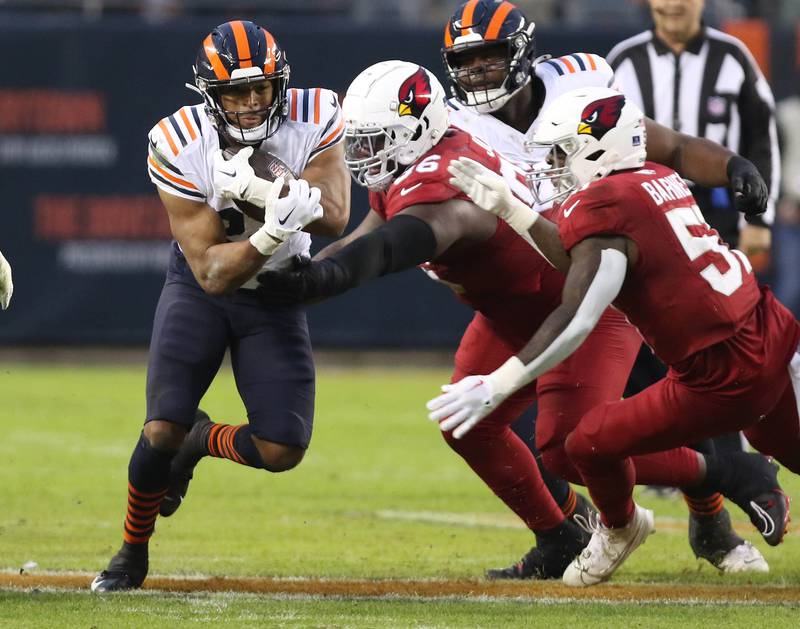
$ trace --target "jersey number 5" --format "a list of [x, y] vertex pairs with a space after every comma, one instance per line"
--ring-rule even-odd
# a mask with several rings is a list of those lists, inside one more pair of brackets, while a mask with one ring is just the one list
[[[743, 284], [742, 267], [747, 274], [753, 271], [749, 261], [743, 253], [737, 250], [732, 250], [719, 241], [718, 235], [710, 230], [697, 206], [676, 208], [666, 212], [665, 215], [688, 257], [692, 261], [707, 253], [712, 251], [711, 262], [701, 270], [700, 274], [716, 292], [729, 296]], [[718, 265], [720, 256], [727, 264], [728, 270], [723, 273]]]

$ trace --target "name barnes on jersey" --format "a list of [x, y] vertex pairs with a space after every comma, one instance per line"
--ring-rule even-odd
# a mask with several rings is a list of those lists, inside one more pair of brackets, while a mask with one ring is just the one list
[[[158, 122], [149, 133], [148, 173], [152, 182], [159, 188], [172, 195], [195, 201], [204, 201], [217, 212], [225, 225], [227, 238], [232, 241], [241, 241], [250, 237], [262, 224], [241, 212], [230, 200], [223, 199], [213, 186], [213, 155], [220, 147], [219, 134], [203, 111], [203, 105], [185, 106]], [[321, 88], [288, 90], [288, 116], [276, 133], [260, 144], [259, 150], [274, 154], [290, 167], [294, 174], [301, 173], [314, 158], [338, 143], [344, 135], [344, 123], [337, 96], [333, 91]], [[264, 268], [282, 268], [293, 255], [308, 253], [311, 239], [307, 233], [303, 232], [292, 236], [265, 262]], [[257, 282], [253, 279], [242, 286], [246, 288], [256, 288]], [[179, 248], [176, 242], [174, 246], [179, 253]]]

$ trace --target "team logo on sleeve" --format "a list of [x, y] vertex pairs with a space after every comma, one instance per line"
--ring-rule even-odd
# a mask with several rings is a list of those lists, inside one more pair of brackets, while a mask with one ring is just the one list
[[398, 110], [398, 116], [404, 116], [409, 115], [417, 118], [421, 117], [423, 111], [431, 101], [431, 94], [432, 90], [429, 78], [424, 69], [420, 67], [417, 71], [406, 79], [400, 87], [398, 94], [399, 105]]
[[620, 118], [622, 110], [625, 104], [625, 99], [623, 95], [616, 95], [596, 101], [586, 106], [583, 111], [581, 116], [581, 120], [577, 130], [577, 134], [588, 134], [599, 140], [610, 130], [616, 126]]

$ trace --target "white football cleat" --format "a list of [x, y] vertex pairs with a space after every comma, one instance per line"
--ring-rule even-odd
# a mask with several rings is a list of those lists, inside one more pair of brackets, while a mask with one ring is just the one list
[[769, 566], [765, 559], [758, 549], [753, 546], [750, 542], [745, 541], [728, 552], [717, 566], [723, 573], [739, 573], [750, 572], [769, 573]]
[[587, 546], [566, 569], [563, 576], [563, 582], [567, 585], [577, 587], [591, 586], [608, 580], [615, 571], [635, 549], [646, 541], [647, 537], [655, 531], [653, 512], [636, 505], [632, 519], [627, 526], [618, 528], [608, 528], [598, 521], [595, 527], [592, 537]]

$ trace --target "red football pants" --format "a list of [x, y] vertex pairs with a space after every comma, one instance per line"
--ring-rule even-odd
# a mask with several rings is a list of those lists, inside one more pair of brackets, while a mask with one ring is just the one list
[[[538, 380], [539, 409], [536, 424], [536, 441], [548, 469], [574, 482], [582, 482], [581, 476], [568, 460], [564, 447], [566, 437], [590, 409], [607, 402], [619, 400], [641, 343], [640, 335], [617, 311], [609, 310], [601, 319], [596, 329], [569, 359]], [[458, 441], [448, 433], [443, 434], [447, 442], [506, 505], [510, 508], [534, 531], [556, 526], [562, 519], [560, 511], [544, 485], [532, 454], [509, 427], [535, 399], [537, 390], [534, 382], [515, 393]], [[521, 349], [523, 342], [513, 343], [502, 337], [482, 315], [476, 314], [465, 333], [456, 355], [453, 383], [469, 375], [485, 374], [492, 371]], [[697, 456], [693, 451], [683, 448], [677, 451], [648, 456], [636, 461], [639, 482], [645, 484], [674, 485], [691, 484], [697, 480]]]
[[721, 434], [743, 430], [750, 443], [762, 453], [772, 455], [792, 471], [800, 472], [800, 423], [796, 393], [800, 393], [800, 354], [791, 355], [797, 345], [800, 327], [788, 311], [767, 293], [746, 328], [734, 337], [700, 352], [670, 370], [665, 378], [631, 398], [603, 404], [590, 411], [566, 440], [567, 453], [579, 471], [606, 523], [612, 526], [624, 526], [633, 510], [632, 494], [641, 455], [700, 441]]

